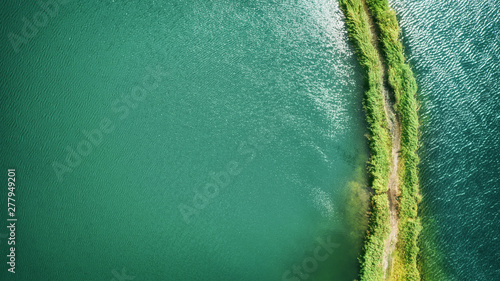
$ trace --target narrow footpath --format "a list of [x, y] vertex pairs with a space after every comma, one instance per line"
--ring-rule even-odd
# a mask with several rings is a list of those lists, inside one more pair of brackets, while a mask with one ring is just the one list
[[[377, 32], [372, 17], [368, 16], [372, 39], [372, 43], [378, 53], [378, 59], [383, 70], [384, 84], [382, 90], [384, 97], [384, 106], [391, 137], [391, 141], [392, 145], [391, 150], [391, 171], [388, 183], [388, 189], [387, 193], [389, 201], [390, 219], [390, 233], [385, 243], [385, 246], [383, 258], [384, 280], [389, 279], [393, 255], [396, 246], [398, 234], [398, 226], [399, 222], [397, 197], [399, 192], [399, 153], [401, 146], [401, 128], [399, 119], [394, 109], [387, 83], [387, 70], [382, 58], [382, 53], [378, 45]], [[366, 4], [366, 0], [362, 0], [363, 7], [367, 15], [371, 14]]]

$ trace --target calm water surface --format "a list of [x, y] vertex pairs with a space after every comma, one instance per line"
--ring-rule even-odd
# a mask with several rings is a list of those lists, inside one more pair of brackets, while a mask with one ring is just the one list
[[[14, 167], [17, 172], [17, 188], [16, 275], [7, 275], [7, 265], [2, 261], [1, 280], [108, 280], [133, 276], [138, 280], [281, 280], [283, 276], [306, 276], [310, 280], [352, 280], [357, 276], [362, 227], [357, 210], [362, 210], [363, 165], [367, 158], [364, 119], [361, 106], [362, 81], [335, 1], [301, 1], [285, 4], [267, 2], [213, 1], [125, 3], [121, 1], [67, 1], [35, 32], [27, 27], [24, 31], [32, 36], [15, 48], [9, 41], [8, 33], [23, 35], [23, 18], [41, 21], [38, 4], [14, 2], [3, 4], [2, 17], [1, 112], [2, 136], [1, 140], [2, 170]], [[311, 260], [315, 249], [322, 244], [332, 244], [319, 252], [325, 261]], [[7, 251], [6, 239], [0, 239], [2, 254]], [[294, 265], [301, 267], [301, 273], [291, 273]], [[6, 192], [1, 192], [0, 199], [6, 201]], [[1, 210], [2, 222], [8, 216]]]

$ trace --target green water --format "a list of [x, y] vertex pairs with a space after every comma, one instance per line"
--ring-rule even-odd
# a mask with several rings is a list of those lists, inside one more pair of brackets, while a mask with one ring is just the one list
[[500, 0], [478, 1], [461, 0], [457, 1], [446, 0], [408, 1], [393, 0], [393, 6], [398, 12], [405, 38], [406, 51], [414, 68], [420, 88], [422, 131], [421, 167], [420, 171], [423, 202], [420, 207], [424, 229], [420, 244], [423, 251], [420, 260], [424, 280], [500, 280], [500, 249], [498, 227], [498, 215], [500, 211], [499, 175], [500, 169], [499, 155], [500, 109]]
[[[121, 1], [68, 1], [37, 27], [37, 33], [21, 43], [9, 41], [9, 33], [23, 34], [23, 16], [30, 21], [42, 8], [33, 2], [3, 3], [0, 48], [2, 55], [0, 88], [1, 92], [1, 169], [16, 168], [16, 274], [7, 273], [7, 239], [0, 235], [1, 280], [272, 280], [298, 279], [299, 273], [287, 273], [296, 265], [301, 267], [301, 278], [309, 280], [353, 280], [358, 274], [357, 260], [363, 229], [362, 217], [364, 177], [362, 173], [367, 156], [364, 118], [361, 106], [363, 81], [349, 45], [336, 1], [298, 1], [281, 4], [268, 2], [232, 1], [154, 1], [140, 4]], [[6, 191], [0, 192], [2, 225], [7, 224]], [[321, 250], [322, 260], [311, 259], [321, 242], [335, 245]]]
[[[45, 20], [42, 7], [34, 2], [6, 1], [0, 10], [1, 50], [0, 109], [0, 167], [7, 182], [7, 169], [16, 168], [16, 274], [8, 273], [7, 184], [0, 194], [0, 280], [351, 280], [356, 279], [366, 203], [364, 163], [367, 159], [364, 118], [361, 106], [363, 80], [348, 41], [337, 1], [252, 2], [248, 1], [154, 1], [140, 4], [115, 1], [61, 1]], [[396, 9], [403, 30], [405, 49], [418, 80], [422, 122], [421, 181], [423, 200], [420, 207], [424, 228], [420, 244], [423, 250], [419, 263], [425, 280], [498, 280], [500, 275], [497, 222], [498, 205], [498, 132], [500, 53], [499, 1], [394, 1], [390, 4]]]

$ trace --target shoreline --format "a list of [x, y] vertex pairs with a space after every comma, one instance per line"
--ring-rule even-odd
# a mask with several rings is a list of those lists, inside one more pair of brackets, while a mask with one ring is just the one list
[[[368, 16], [368, 21], [370, 28], [372, 39], [371, 41], [377, 52], [377, 57], [382, 67], [382, 74], [383, 78], [382, 85], [382, 94], [384, 98], [384, 108], [389, 128], [389, 132], [391, 137], [391, 162], [387, 193], [389, 205], [389, 220], [390, 230], [389, 237], [386, 238], [382, 260], [383, 274], [384, 272], [383, 280], [387, 280], [391, 275], [389, 271], [392, 266], [392, 260], [398, 236], [399, 217], [397, 208], [398, 206], [397, 198], [399, 191], [399, 179], [398, 175], [399, 165], [399, 151], [401, 147], [401, 126], [399, 118], [394, 109], [394, 104], [391, 100], [394, 96], [391, 97], [389, 87], [387, 80], [388, 73], [387, 68], [384, 64], [381, 51], [378, 45], [378, 34], [372, 17]], [[363, 10], [369, 16], [370, 14], [366, 1], [362, 1]]]
[[339, 0], [341, 9], [344, 14], [349, 37], [355, 48], [358, 60], [366, 73], [368, 88], [365, 94], [364, 106], [369, 130], [370, 158], [368, 170], [373, 191], [371, 201], [370, 225], [365, 238], [363, 253], [360, 259], [361, 267], [360, 280], [420, 280], [420, 275], [417, 268], [416, 259], [419, 250], [416, 243], [421, 227], [417, 212], [417, 205], [421, 199], [418, 190], [418, 172], [417, 167], [419, 160], [417, 153], [418, 145], [418, 123], [416, 95], [416, 83], [411, 70], [405, 60], [400, 37], [400, 31], [394, 11], [390, 8], [387, 0]]
[[418, 205], [422, 199], [419, 190], [418, 167], [420, 159], [417, 153], [419, 146], [419, 133], [418, 104], [416, 99], [417, 85], [412, 71], [405, 58], [403, 46], [400, 39], [401, 31], [397, 19], [395, 11], [391, 9], [387, 0], [366, 0], [379, 33], [380, 43], [384, 59], [388, 67], [388, 83], [395, 96], [395, 109], [401, 121], [401, 144], [400, 157], [401, 161], [399, 178], [401, 186], [398, 196], [398, 209], [400, 221], [398, 239], [395, 252], [394, 267], [391, 272], [393, 280], [420, 280], [421, 278], [417, 263], [417, 258], [419, 251], [417, 240], [422, 228], [418, 212]]

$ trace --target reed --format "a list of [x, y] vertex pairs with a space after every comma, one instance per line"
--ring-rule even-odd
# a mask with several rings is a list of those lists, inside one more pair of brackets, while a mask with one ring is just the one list
[[365, 111], [369, 134], [369, 140], [370, 158], [368, 162], [368, 171], [372, 188], [374, 193], [371, 199], [371, 209], [368, 228], [363, 249], [363, 253], [360, 259], [362, 280], [381, 280], [384, 274], [381, 262], [384, 252], [385, 242], [390, 232], [389, 203], [387, 194], [391, 160], [391, 138], [388, 127], [387, 118], [384, 106], [384, 100], [383, 89], [384, 85], [383, 70], [379, 53], [372, 42], [373, 35], [371, 30], [368, 16], [359, 0], [340, 0], [341, 7], [344, 13], [349, 37], [355, 48], [358, 59], [365, 72], [366, 90], [364, 95], [363, 106]]
[[417, 256], [419, 251], [417, 240], [422, 227], [417, 211], [421, 196], [419, 192], [418, 165], [420, 160], [417, 153], [419, 146], [419, 135], [418, 104], [416, 99], [417, 85], [412, 70], [405, 60], [402, 44], [400, 38], [400, 28], [396, 16], [395, 11], [390, 8], [387, 0], [365, 0], [372, 15], [377, 28], [380, 45], [388, 71], [388, 82], [396, 98], [395, 108], [401, 120], [401, 160], [400, 177], [399, 216], [400, 220], [399, 225], [398, 242], [397, 246], [400, 260], [402, 266], [402, 280], [421, 280], [417, 267]]
[[[395, 97], [394, 108], [399, 117], [401, 126], [401, 140], [400, 161], [398, 169], [400, 181], [398, 242], [396, 248], [393, 264], [400, 265], [397, 276], [391, 276], [396, 280], [421, 280], [417, 267], [417, 256], [419, 251], [417, 240], [422, 227], [417, 212], [418, 204], [421, 200], [419, 189], [418, 170], [419, 158], [417, 153], [419, 144], [418, 104], [416, 98], [417, 85], [412, 70], [405, 60], [402, 44], [400, 40], [400, 28], [394, 11], [390, 8], [387, 0], [366, 0], [370, 15], [366, 13], [363, 7], [365, 0], [338, 0], [344, 13], [349, 37], [355, 48], [360, 63], [365, 71], [368, 90], [365, 92], [364, 105], [370, 136], [370, 151], [369, 172], [373, 189], [375, 193], [372, 197], [370, 224], [365, 240], [364, 250], [360, 259], [361, 265], [360, 280], [382, 280], [384, 275], [382, 265], [384, 245], [390, 229], [389, 216], [389, 209], [386, 191], [390, 169], [390, 149], [391, 139], [388, 131], [382, 91], [384, 75], [379, 56], [382, 55], [387, 71], [388, 84]], [[371, 16], [376, 27], [378, 42], [382, 54], [379, 54], [371, 39], [370, 16]]]

